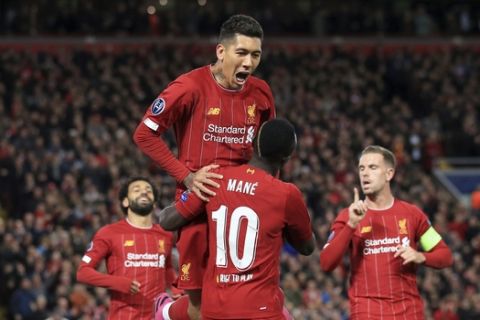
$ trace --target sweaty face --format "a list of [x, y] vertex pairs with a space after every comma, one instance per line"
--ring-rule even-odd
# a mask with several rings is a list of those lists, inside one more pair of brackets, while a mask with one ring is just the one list
[[384, 160], [383, 155], [376, 153], [368, 153], [363, 155], [362, 155], [359, 161], [359, 176], [363, 193], [366, 195], [375, 195], [380, 193], [385, 187], [393, 177], [394, 169], [386, 164]]
[[131, 211], [136, 214], [143, 216], [145, 216], [151, 213], [153, 209], [155, 200], [154, 197], [153, 190], [150, 184], [145, 181], [136, 181], [129, 185], [128, 194], [128, 205]]
[[247, 79], [255, 70], [260, 63], [261, 55], [261, 38], [251, 37], [241, 35], [236, 35], [234, 39], [227, 41], [223, 44], [218, 45], [217, 50], [217, 56], [221, 62], [222, 66], [223, 80], [218, 82], [228, 89], [237, 90], [241, 88], [245, 83]]

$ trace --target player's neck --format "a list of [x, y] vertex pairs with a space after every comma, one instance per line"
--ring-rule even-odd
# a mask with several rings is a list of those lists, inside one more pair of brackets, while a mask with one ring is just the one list
[[280, 169], [276, 166], [273, 166], [273, 165], [263, 160], [254, 154], [252, 158], [249, 162], [250, 165], [254, 166], [263, 170], [273, 176], [276, 176], [279, 170]]
[[394, 198], [390, 190], [384, 190], [384, 191], [377, 194], [367, 195], [366, 200], [367, 206], [369, 209], [376, 210], [386, 210], [392, 207], [394, 202]]
[[126, 219], [129, 224], [135, 227], [142, 228], [151, 228], [153, 224], [151, 215], [143, 216], [142, 216], [129, 212]]
[[231, 91], [239, 91], [244, 87], [240, 88], [231, 88], [223, 72], [222, 67], [218, 61], [214, 64], [210, 66], [210, 70], [213, 77], [216, 83], [224, 89]]

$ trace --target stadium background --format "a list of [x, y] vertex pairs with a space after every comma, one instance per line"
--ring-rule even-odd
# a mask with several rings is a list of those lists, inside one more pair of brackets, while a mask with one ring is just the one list
[[[299, 132], [299, 149], [282, 174], [284, 179], [296, 183], [302, 190], [312, 214], [319, 248], [325, 243], [330, 224], [340, 209], [350, 204], [352, 187], [357, 185], [356, 156], [366, 144], [376, 143], [392, 148], [399, 161], [394, 187], [395, 195], [421, 206], [454, 252], [454, 267], [442, 271], [420, 268], [418, 285], [426, 304], [427, 319], [480, 319], [480, 241], [479, 208], [468, 200], [475, 187], [463, 191], [468, 196], [461, 199], [443, 184], [441, 170], [453, 166], [446, 158], [467, 159], [470, 168], [480, 154], [480, 76], [480, 3], [476, 1], [345, 1], [174, 1], [21, 1], [3, 0], [0, 7], [0, 319], [44, 319], [48, 315], [73, 319], [103, 319], [109, 296], [103, 288], [88, 288], [75, 282], [76, 267], [93, 233], [100, 227], [122, 217], [116, 195], [121, 180], [136, 173], [152, 176], [161, 190], [161, 207], [173, 201], [174, 182], [137, 150], [131, 138], [134, 129], [149, 104], [168, 83], [184, 71], [214, 61], [215, 37], [222, 21], [235, 12], [250, 14], [261, 22], [265, 30], [264, 53], [257, 75], [265, 79], [273, 89], [279, 115], [292, 121]], [[288, 307], [297, 319], [347, 319], [346, 269], [340, 268], [328, 275], [320, 271], [317, 251], [310, 257], [300, 257], [286, 247], [282, 255], [282, 283]]]

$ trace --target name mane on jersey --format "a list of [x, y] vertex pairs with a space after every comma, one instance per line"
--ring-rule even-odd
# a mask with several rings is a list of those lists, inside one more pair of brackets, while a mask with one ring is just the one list
[[148, 267], [161, 268], [165, 268], [165, 262], [166, 258], [164, 254], [154, 253], [127, 253], [127, 256], [124, 262], [124, 266], [128, 268], [133, 267]]
[[242, 193], [250, 195], [255, 195], [256, 189], [258, 186], [258, 182], [253, 183], [235, 179], [228, 179], [227, 190], [227, 191], [236, 192]]
[[254, 127], [248, 127], [248, 129], [244, 126], [240, 127], [230, 126], [218, 126], [214, 124], [209, 124], [207, 127], [207, 132], [204, 132], [203, 137], [204, 141], [229, 144], [237, 144], [252, 143], [255, 132]]

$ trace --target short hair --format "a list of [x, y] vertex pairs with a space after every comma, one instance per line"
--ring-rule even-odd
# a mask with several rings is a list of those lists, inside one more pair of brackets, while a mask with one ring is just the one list
[[158, 198], [158, 190], [155, 186], [153, 182], [149, 179], [145, 177], [140, 176], [136, 176], [130, 178], [125, 182], [121, 185], [119, 192], [119, 197], [121, 209], [125, 215], [126, 214], [128, 213], [128, 208], [124, 207], [122, 204], [124, 198], [128, 197], [128, 190], [130, 185], [135, 182], [140, 181], [144, 181], [148, 183], [152, 188], [152, 190], [154, 197], [155, 204]]
[[230, 40], [235, 37], [236, 34], [240, 34], [246, 36], [259, 38], [263, 41], [263, 30], [259, 22], [250, 16], [238, 14], [232, 16], [222, 24], [220, 31], [219, 38], [219, 43], [223, 43], [225, 41]]
[[287, 120], [277, 118], [277, 119], [270, 120], [262, 124], [254, 141], [254, 146], [255, 152], [259, 157], [264, 158], [271, 162], [278, 163], [283, 163], [287, 161], [295, 149], [297, 141], [294, 126]]
[[396, 167], [396, 158], [392, 151], [388, 149], [378, 145], [368, 145], [361, 153], [361, 157], [365, 154], [374, 153], [379, 154], [383, 156], [385, 162], [395, 169]]

